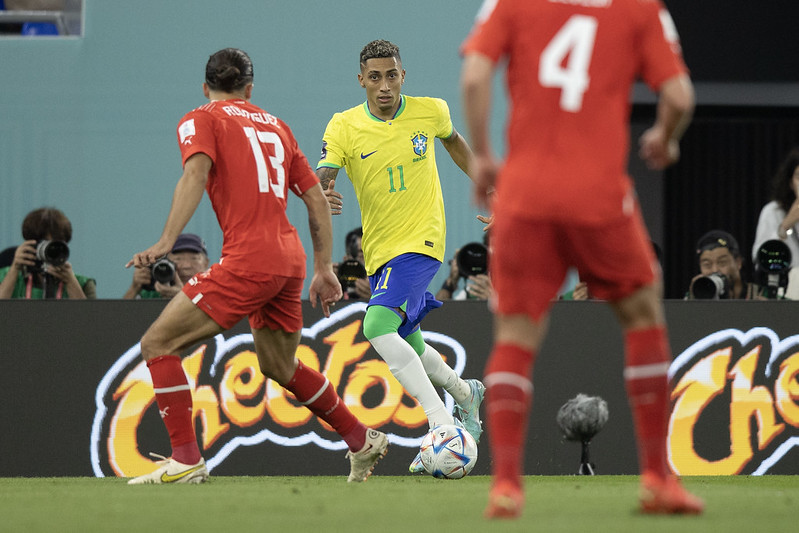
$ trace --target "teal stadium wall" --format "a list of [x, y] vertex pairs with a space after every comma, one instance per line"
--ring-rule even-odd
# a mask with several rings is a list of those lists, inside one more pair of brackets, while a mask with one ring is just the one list
[[[73, 222], [72, 261], [76, 272], [97, 278], [99, 298], [120, 298], [130, 283], [131, 273], [122, 268], [134, 253], [148, 247], [160, 236], [181, 166], [175, 131], [180, 116], [205, 102], [201, 90], [207, 56], [224, 47], [242, 47], [255, 62], [255, 103], [287, 121], [313, 166], [317, 162], [324, 128], [333, 113], [361, 103], [366, 96], [356, 81], [358, 54], [364, 44], [375, 38], [388, 38], [400, 46], [406, 71], [405, 94], [438, 96], [448, 101], [456, 129], [464, 130], [458, 85], [461, 64], [457, 49], [471, 27], [481, 0], [454, 3], [411, 0], [397, 3], [351, 0], [344, 2], [238, 0], [224, 4], [207, 0], [141, 0], [136, 2], [85, 0], [84, 37], [57, 39], [0, 38], [0, 249], [20, 243], [20, 223], [28, 211], [48, 204], [62, 209]], [[469, 203], [470, 184], [437, 142], [438, 156], [448, 220], [447, 257], [461, 244], [482, 238], [482, 224], [474, 219], [478, 211]], [[336, 188], [345, 194], [346, 213], [334, 220], [334, 261], [344, 254], [344, 234], [361, 223], [352, 188], [347, 180], [340, 180]], [[216, 219], [206, 198], [186, 229], [205, 237], [212, 260], [218, 260], [222, 243]], [[288, 215], [311, 250], [304, 204], [292, 196]], [[501, 144], [500, 123], [506, 111], [497, 108], [497, 144]], [[437, 288], [446, 276], [443, 267], [430, 287]]]

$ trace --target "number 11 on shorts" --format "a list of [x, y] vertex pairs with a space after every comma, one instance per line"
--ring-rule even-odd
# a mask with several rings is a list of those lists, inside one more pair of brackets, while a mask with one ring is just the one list
[[383, 272], [376, 286], [376, 289], [388, 289], [388, 281], [392, 268], [393, 267], [386, 267]]

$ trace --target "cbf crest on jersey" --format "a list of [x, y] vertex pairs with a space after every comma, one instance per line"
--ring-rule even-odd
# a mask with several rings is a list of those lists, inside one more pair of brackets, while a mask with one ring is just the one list
[[411, 139], [413, 150], [415, 154], [421, 157], [426, 154], [427, 148], [428, 136], [423, 132], [419, 131], [414, 133], [414, 135]]

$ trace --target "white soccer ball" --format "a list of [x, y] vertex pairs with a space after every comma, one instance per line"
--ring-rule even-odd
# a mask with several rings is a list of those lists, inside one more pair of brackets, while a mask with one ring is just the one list
[[423, 438], [420, 451], [422, 464], [427, 473], [437, 478], [454, 479], [459, 479], [471, 472], [477, 462], [478, 449], [473, 437], [463, 428], [453, 425], [438, 425], [431, 430]]

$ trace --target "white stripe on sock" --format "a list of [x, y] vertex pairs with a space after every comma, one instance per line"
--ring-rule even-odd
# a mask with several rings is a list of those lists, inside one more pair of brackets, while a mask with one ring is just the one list
[[666, 362], [665, 362], [646, 365], [629, 366], [624, 369], [624, 378], [627, 380], [643, 379], [661, 376], [667, 374], [670, 364]]
[[527, 394], [531, 394], [533, 391], [533, 385], [530, 380], [518, 374], [511, 372], [494, 372], [485, 376], [484, 383], [487, 388], [496, 385], [508, 385], [517, 387]]
[[184, 390], [190, 390], [189, 384], [184, 384], [186, 385], [181, 385], [170, 387], [158, 388], [154, 388], [155, 394], [176, 392]]
[[317, 392], [317, 393], [308, 400], [304, 402], [300, 402], [300, 404], [305, 406], [311, 404], [319, 398], [324, 392], [329, 384], [328, 378], [325, 378], [325, 382]]

